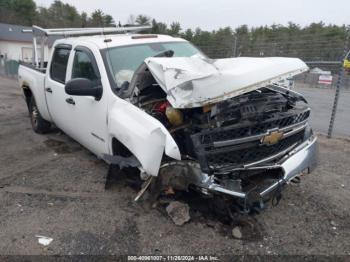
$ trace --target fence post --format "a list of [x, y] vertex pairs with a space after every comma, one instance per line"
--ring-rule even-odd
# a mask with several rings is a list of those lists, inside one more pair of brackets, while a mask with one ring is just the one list
[[341, 88], [345, 70], [344, 71], [343, 62], [348, 51], [349, 45], [349, 30], [347, 30], [347, 34], [345, 42], [344, 47], [343, 53], [341, 59], [341, 63], [338, 78], [336, 86], [335, 94], [332, 111], [331, 117], [329, 125], [328, 134], [328, 138], [331, 138], [332, 136], [333, 130], [336, 114], [339, 98], [340, 88]]

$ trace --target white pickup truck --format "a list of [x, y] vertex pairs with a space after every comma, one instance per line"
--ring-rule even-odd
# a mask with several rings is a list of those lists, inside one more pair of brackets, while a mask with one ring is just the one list
[[194, 189], [209, 196], [220, 195], [232, 198], [246, 207], [253, 203], [262, 202], [279, 192], [283, 186], [303, 173], [312, 171], [316, 164], [317, 154], [317, 141], [308, 123], [310, 109], [302, 95], [275, 84], [282, 80], [308, 70], [307, 66], [298, 58], [233, 58], [213, 60], [208, 58], [197, 48], [185, 40], [164, 35], [126, 34], [80, 36], [73, 30], [64, 33], [73, 36], [55, 41], [52, 53], [45, 68], [37, 65], [21, 64], [19, 70], [19, 85], [22, 89], [27, 103], [34, 131], [38, 133], [48, 133], [52, 123], [109, 164], [137, 168], [144, 180], [150, 181], [156, 177], [167, 176], [168, 186], [182, 190]]

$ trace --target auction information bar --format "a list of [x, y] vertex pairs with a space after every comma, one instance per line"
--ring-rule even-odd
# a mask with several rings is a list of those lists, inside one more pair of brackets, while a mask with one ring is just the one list
[[190, 256], [176, 255], [151, 255], [147, 256], [143, 255], [144, 256], [129, 256], [127, 257], [128, 261], [218, 261], [219, 259], [218, 257], [209, 255], [200, 255], [196, 256], [188, 255]]

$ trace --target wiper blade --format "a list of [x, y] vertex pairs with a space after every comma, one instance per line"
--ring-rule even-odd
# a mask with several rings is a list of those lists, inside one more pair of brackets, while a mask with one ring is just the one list
[[154, 57], [173, 57], [174, 53], [174, 51], [169, 49], [170, 50], [166, 50], [159, 53], [153, 56]]

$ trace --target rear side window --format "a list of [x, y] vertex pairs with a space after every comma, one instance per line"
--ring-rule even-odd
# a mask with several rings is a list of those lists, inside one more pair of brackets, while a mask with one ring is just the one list
[[53, 58], [51, 63], [50, 72], [50, 77], [54, 80], [64, 84], [65, 82], [66, 72], [68, 60], [70, 52], [70, 50], [69, 49], [61, 48], [56, 48], [54, 52]]
[[87, 54], [86, 52], [82, 51], [76, 51], [75, 53], [72, 71], [72, 79], [77, 78], [85, 78], [93, 81], [99, 79], [99, 74], [95, 68], [93, 63], [95, 62], [92, 57]]

